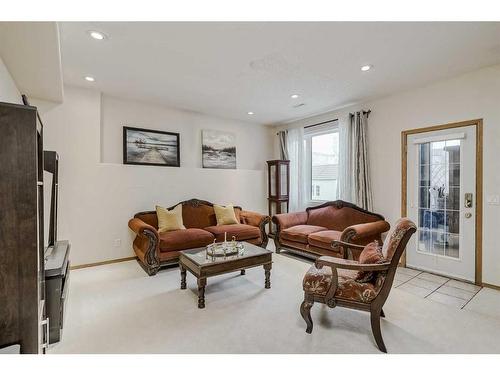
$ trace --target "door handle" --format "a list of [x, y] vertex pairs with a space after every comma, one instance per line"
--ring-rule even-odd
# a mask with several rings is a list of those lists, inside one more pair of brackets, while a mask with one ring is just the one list
[[471, 208], [473, 204], [473, 194], [471, 193], [465, 193], [464, 198], [464, 207], [467, 208]]

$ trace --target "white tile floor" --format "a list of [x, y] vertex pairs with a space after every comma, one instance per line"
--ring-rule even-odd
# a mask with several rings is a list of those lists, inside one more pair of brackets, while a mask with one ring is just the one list
[[478, 294], [482, 288], [473, 284], [451, 279], [441, 276], [408, 268], [398, 267], [394, 281], [394, 287], [412, 294], [461, 309], [468, 305]]

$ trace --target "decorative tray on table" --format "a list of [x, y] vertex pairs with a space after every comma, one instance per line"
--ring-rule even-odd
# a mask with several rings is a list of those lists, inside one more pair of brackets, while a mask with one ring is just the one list
[[236, 255], [237, 256], [244, 254], [244, 243], [236, 241], [234, 235], [231, 242], [225, 241], [221, 243], [216, 243], [215, 241], [211, 244], [206, 246], [206, 254], [207, 258], [212, 258], [232, 256]]

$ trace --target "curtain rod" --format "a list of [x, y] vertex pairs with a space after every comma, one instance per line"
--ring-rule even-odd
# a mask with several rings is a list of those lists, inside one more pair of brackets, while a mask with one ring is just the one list
[[[319, 123], [306, 126], [304, 126], [304, 130], [305, 129], [321, 125], [326, 124], [332, 122], [338, 121], [338, 119], [332, 119], [334, 120], [330, 120], [322, 122]], [[285, 131], [289, 130], [287, 129], [283, 130]], [[279, 131], [278, 133], [275, 134], [278, 135], [279, 135]]]
[[[338, 121], [338, 119], [332, 119], [334, 120], [330, 120], [322, 122], [319, 123], [306, 126], [303, 128], [305, 129], [321, 125], [326, 124], [332, 122]], [[363, 111], [365, 110], [361, 111], [368, 116], [366, 117], [369, 117], [371, 110]], [[350, 113], [351, 116], [355, 115], [353, 114], [355, 113]], [[277, 132], [276, 135], [279, 135], [279, 132]], [[287, 131], [287, 129], [283, 130], [286, 131]]]
[[[369, 116], [371, 112], [371, 110], [367, 110], [369, 111], [363, 111], [362, 110], [363, 114], [367, 114], [367, 116]], [[351, 116], [355, 115], [353, 114], [355, 113], [350, 113]]]
[[321, 125], [326, 124], [332, 122], [338, 121], [338, 119], [332, 119], [334, 120], [330, 120], [326, 121], [311, 125], [305, 126], [304, 129], [305, 129]]

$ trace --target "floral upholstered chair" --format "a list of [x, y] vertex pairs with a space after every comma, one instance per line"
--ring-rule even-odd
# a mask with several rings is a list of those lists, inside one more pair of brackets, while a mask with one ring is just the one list
[[390, 291], [399, 260], [410, 238], [416, 230], [415, 224], [407, 218], [401, 218], [390, 231], [381, 249], [376, 242], [363, 246], [347, 243], [338, 244], [335, 240], [332, 246], [340, 245], [357, 250], [363, 250], [358, 261], [325, 256], [318, 258], [315, 263], [306, 274], [303, 281], [303, 288], [305, 293], [304, 300], [300, 308], [301, 314], [307, 324], [306, 333], [312, 333], [313, 325], [310, 313], [311, 308], [315, 302], [323, 303], [331, 307], [339, 306], [366, 311], [370, 311], [372, 332], [378, 347], [382, 352], [387, 352], [380, 330], [380, 317], [385, 317], [382, 309]]

